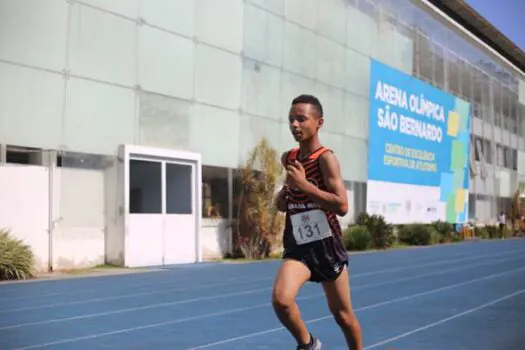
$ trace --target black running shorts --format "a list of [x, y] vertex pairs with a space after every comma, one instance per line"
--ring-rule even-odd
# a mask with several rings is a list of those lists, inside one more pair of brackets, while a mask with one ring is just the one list
[[283, 255], [283, 259], [291, 259], [302, 262], [309, 269], [311, 273], [310, 282], [320, 283], [334, 281], [338, 278], [348, 265], [348, 260], [331, 264], [324, 265], [311, 263], [305, 259], [297, 255], [289, 253], [285, 251]]

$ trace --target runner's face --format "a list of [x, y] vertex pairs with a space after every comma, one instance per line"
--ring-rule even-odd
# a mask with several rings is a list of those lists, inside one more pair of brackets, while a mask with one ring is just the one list
[[313, 137], [321, 126], [323, 122], [323, 119], [319, 117], [315, 107], [306, 103], [299, 103], [291, 106], [289, 114], [289, 124], [290, 130], [294, 138], [298, 142], [305, 141]]

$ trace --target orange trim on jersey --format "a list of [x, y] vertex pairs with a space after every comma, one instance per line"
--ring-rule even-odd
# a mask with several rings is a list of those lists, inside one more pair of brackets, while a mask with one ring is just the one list
[[299, 151], [299, 148], [292, 148], [288, 153], [286, 159], [288, 161], [292, 161], [293, 159], [297, 159], [297, 155]]
[[318, 158], [327, 151], [330, 150], [326, 147], [323, 146], [321, 147], [309, 156], [310, 159], [316, 159]]
[[[313, 160], [318, 159], [321, 155], [330, 150], [326, 147], [322, 146], [321, 147], [312, 153], [308, 158], [308, 159]], [[291, 161], [292, 160], [297, 159], [300, 149], [298, 148], [293, 148], [288, 152], [287, 157], [287, 161]]]

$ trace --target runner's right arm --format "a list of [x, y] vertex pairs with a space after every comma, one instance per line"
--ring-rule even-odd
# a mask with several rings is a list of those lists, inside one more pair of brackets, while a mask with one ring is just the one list
[[[287, 187], [286, 183], [285, 183], [279, 192], [276, 198], [276, 206], [279, 211], [284, 212], [286, 211], [287, 207], [286, 191]], [[286, 163], [287, 157], [288, 152], [284, 152], [281, 156], [281, 164], [285, 167], [286, 167]]]

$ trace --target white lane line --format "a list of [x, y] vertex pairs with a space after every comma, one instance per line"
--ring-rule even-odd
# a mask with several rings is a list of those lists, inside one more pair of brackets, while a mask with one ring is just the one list
[[377, 347], [414, 334], [431, 328], [455, 319], [478, 311], [501, 302], [515, 297], [524, 293], [525, 293], [525, 288], [516, 292], [512, 293], [500, 298], [468, 310], [440, 320], [426, 325], [422, 327], [413, 330], [399, 335], [385, 340], [366, 347], [363, 349], [372, 349]]
[[[238, 296], [240, 293], [230, 293], [223, 295], [216, 295], [207, 297], [187, 299], [168, 303], [156, 304], [133, 308], [123, 309], [99, 313], [87, 314], [76, 316], [32, 322], [4, 326], [0, 326], [0, 331], [10, 329], [32, 326], [53, 323], [72, 321], [104, 316], [114, 314], [137, 311], [145, 309], [159, 307], [190, 303], [232, 296]], [[424, 274], [407, 277], [359, 286], [353, 288], [353, 291], [374, 287], [408, 281], [423, 278], [430, 276], [446, 274], [487, 265], [493, 265], [500, 262], [505, 262], [525, 259], [522, 257], [515, 257], [513, 258], [506, 258], [494, 259], [487, 262], [437, 271]], [[253, 294], [264, 291], [269, 291], [273, 288], [258, 289], [239, 292], [243, 295]], [[318, 297], [324, 295], [322, 292], [296, 298], [302, 300]]]
[[[179, 292], [183, 292], [191, 290], [190, 288], [175, 288], [173, 289], [169, 289], [157, 291], [150, 291], [137, 293], [123, 294], [116, 296], [88, 299], [77, 301], [56, 303], [50, 304], [12, 309], [0, 310], [0, 314], [6, 313], [17, 312], [50, 308], [61, 306], [68, 306], [92, 303], [138, 297], [174, 293]], [[259, 278], [255, 278], [253, 279], [247, 279], [242, 281], [232, 282], [222, 282], [203, 286], [197, 289], [202, 289], [213, 288], [221, 286], [239, 285], [243, 284], [256, 283], [263, 281]]]
[[[117, 292], [121, 290], [117, 288], [105, 289], [106, 281], [100, 283], [100, 288], [93, 288], [77, 290], [71, 290], [63, 292], [58, 292], [43, 294], [20, 296], [9, 298], [3, 298], [2, 301], [6, 303], [17, 300], [40, 299], [48, 297], [54, 297], [64, 295], [87, 294], [102, 289], [111, 292]], [[201, 284], [184, 288], [180, 291], [198, 290], [223, 285], [248, 283], [254, 280], [270, 280], [274, 277], [264, 277], [242, 280], [235, 277], [225, 279], [232, 282], [218, 282], [210, 284]], [[171, 281], [161, 281], [132, 285], [125, 288], [128, 290], [138, 288], [146, 288], [151, 286], [157, 288], [162, 285], [170, 285], [174, 276], [174, 272], [179, 272], [184, 270], [164, 269], [162, 270], [155, 270], [150, 272], [161, 272], [166, 273], [166, 278]], [[419, 266], [426, 261], [433, 261], [441, 259], [441, 257], [420, 259], [412, 262], [412, 266], [408, 266], [405, 268], [411, 268]], [[451, 254], [444, 257], [447, 259], [466, 256], [471, 256], [474, 252], [462, 252], [457, 254]], [[509, 249], [504, 251], [500, 251], [500, 255], [520, 251], [515, 249]], [[67, 303], [65, 304], [44, 304], [44, 307], [51, 307], [63, 305], [75, 305]], [[58, 279], [56, 280], [50, 280], [34, 281], [35, 283], [40, 282], [62, 282], [63, 280]], [[226, 265], [228, 264], [210, 264], [202, 267], [213, 267]], [[125, 275], [116, 275], [112, 277], [130, 277], [135, 274], [127, 274]], [[438, 249], [451, 246], [431, 246], [433, 247], [425, 247], [429, 249], [433, 248]], [[34, 309], [35, 307], [28, 308], [15, 309], [21, 311]], [[370, 252], [370, 254], [379, 253], [386, 253], [394, 251], [378, 252]], [[10, 312], [14, 310], [0, 310], [0, 314], [4, 312]], [[373, 264], [373, 267], [379, 267], [385, 264]], [[495, 241], [487, 241], [486, 243], [495, 243]], [[84, 300], [85, 303], [91, 302], [88, 300]], [[101, 299], [102, 297], [93, 299], [94, 300]], [[353, 259], [352, 254], [349, 259]], [[393, 257], [394, 261], [398, 257]], [[5, 287], [0, 284], [0, 288]], [[99, 276], [102, 277], [110, 277], [108, 276]], [[370, 273], [375, 273], [375, 270]], [[261, 261], [265, 263], [268, 261]], [[76, 277], [74, 280], [78, 280]]]
[[[265, 288], [263, 289], [258, 289], [199, 298], [188, 299], [166, 303], [156, 304], [133, 308], [123, 309], [99, 313], [88, 314], [70, 317], [33, 322], [4, 326], [0, 326], [0, 331], [17, 328], [70, 321], [81, 320], [90, 318], [101, 317], [109, 315], [136, 311], [153, 308], [171, 306], [191, 303], [233, 296], [246, 295], [272, 290], [272, 288]], [[524, 257], [515, 257], [513, 258], [506, 258], [494, 259], [487, 262], [432, 272], [424, 274], [407, 277], [354, 287], [353, 291], [402, 282], [424, 278], [430, 276], [440, 275], [483, 266], [490, 265], [501, 262], [505, 262], [524, 259]], [[314, 294], [298, 297], [297, 300], [305, 300], [319, 297], [325, 295], [322, 293], [314, 293]], [[252, 306], [259, 307], [270, 305], [268, 303]]]
[[[506, 253], [491, 253], [493, 254], [479, 255], [472, 256], [465, 258], [461, 258], [434, 262], [422, 264], [417, 264], [417, 263], [413, 266], [394, 268], [385, 269], [380, 271], [375, 271], [357, 274], [352, 277], [360, 277], [373, 275], [382, 274], [390, 272], [395, 272], [408, 270], [422, 267], [437, 266], [445, 264], [462, 262], [474, 260], [479, 260], [480, 258], [495, 257], [499, 256], [506, 255]], [[520, 253], [525, 251], [525, 250], [521, 249], [517, 250], [511, 252], [513, 253]]]
[[[194, 290], [190, 288], [178, 288], [176, 289], [172, 289], [137, 293], [123, 294], [115, 296], [87, 299], [77, 301], [56, 303], [25, 307], [12, 309], [0, 310], [0, 314], [20, 312], [65, 306], [69, 306], [116, 300], [127, 298], [141, 297], [151, 295], [157, 295], [175, 292]], [[476, 256], [422, 264], [418, 264], [414, 266], [409, 266], [399, 267], [351, 275], [353, 280], [360, 277], [384, 274], [390, 272], [397, 272], [424, 267], [445, 265], [453, 263], [464, 262], [474, 260], [478, 260], [482, 258], [494, 257], [507, 255], [510, 252], [502, 252]], [[275, 279], [273, 277], [266, 278], [260, 278], [238, 281], [232, 281], [224, 285], [236, 285], [261, 282]], [[217, 284], [213, 285], [201, 286], [197, 289], [202, 289], [216, 287]], [[520, 250], [511, 251], [511, 253], [518, 253], [525, 252], [525, 249], [518, 249]], [[221, 297], [221, 295], [217, 295], [217, 297]], [[224, 284], [220, 283], [219, 286]]]
[[[369, 305], [355, 309], [356, 312], [368, 310], [395, 303], [401, 301], [419, 297], [426, 295], [430, 295], [438, 292], [494, 278], [524, 270], [524, 267], [519, 268], [479, 278], [426, 291]], [[46, 343], [33, 345], [13, 350], [22, 350], [39, 348], [97, 338], [147, 329], [174, 324], [182, 322], [178, 319], [169, 321], [124, 329], [114, 331], [95, 334], [88, 336], [69, 338], [57, 341]], [[284, 326], [263, 331], [242, 336], [242, 337], [231, 338], [217, 342], [196, 347], [186, 350], [200, 349], [244, 339], [268, 333], [284, 330]], [[306, 321], [308, 324], [328, 319], [334, 317], [332, 315]], [[250, 310], [257, 307], [270, 306], [270, 302], [259, 306], [253, 306], [236, 310]], [[211, 314], [211, 317], [227, 314], [227, 310], [223, 313]], [[206, 318], [202, 316], [198, 316], [192, 320]]]
[[[368, 306], [355, 309], [355, 312], [358, 312], [375, 308], [395, 303], [401, 301], [408, 300], [426, 295], [430, 295], [442, 291], [455, 288], [466, 285], [502, 276], [508, 274], [520, 271], [525, 270], [525, 267], [515, 269], [487, 276], [439, 288], [399, 298], [389, 300]], [[228, 343], [234, 342], [245, 339], [258, 336], [283, 330], [286, 328], [282, 327], [278, 327], [276, 328], [270, 329], [237, 337], [231, 338], [186, 349], [187, 350], [193, 350], [207, 348]], [[306, 321], [305, 323], [309, 324], [334, 318], [331, 315], [326, 316]]]

